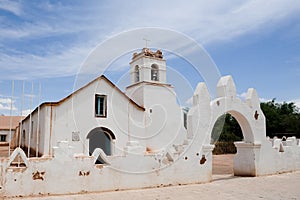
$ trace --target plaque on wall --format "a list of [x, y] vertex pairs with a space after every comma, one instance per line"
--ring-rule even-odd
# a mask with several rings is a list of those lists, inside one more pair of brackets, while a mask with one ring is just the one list
[[72, 141], [80, 141], [80, 138], [79, 131], [73, 131], [72, 134]]

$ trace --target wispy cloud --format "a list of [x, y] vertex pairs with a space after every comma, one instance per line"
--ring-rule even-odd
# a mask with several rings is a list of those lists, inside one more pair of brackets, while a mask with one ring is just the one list
[[31, 109], [27, 109], [22, 111], [22, 116], [26, 116], [30, 114], [32, 111]]
[[1, 98], [0, 96], [0, 112], [3, 111], [1, 112], [5, 111], [5, 112], [9, 110], [11, 110], [15, 111], [18, 109], [15, 106], [15, 101], [12, 101], [11, 98]]
[[29, 52], [25, 52], [20, 55], [9, 55], [0, 52], [0, 59], [1, 69], [4, 72], [0, 74], [0, 79], [20, 79], [18, 80], [26, 79], [30, 79], [48, 77], [57, 77], [73, 75], [77, 72], [81, 64], [86, 56], [90, 50], [88, 47], [84, 47], [78, 48], [72, 48], [65, 51], [60, 54], [53, 53], [47, 56], [34, 55]]
[[22, 5], [17, 2], [8, 0], [1, 0], [0, 3], [0, 9], [10, 12], [18, 16], [21, 15], [22, 11], [21, 6]]
[[26, 79], [36, 77], [55, 77], [75, 74], [89, 52], [98, 42], [103, 41], [113, 34], [128, 29], [139, 27], [151, 26], [168, 28], [180, 31], [207, 45], [230, 40], [248, 34], [264, 30], [266, 26], [271, 27], [292, 17], [300, 11], [300, 2], [291, 0], [283, 1], [238, 1], [225, 2], [215, 1], [193, 1], [189, 2], [177, 1], [168, 2], [162, 1], [141, 2], [136, 1], [116, 3], [112, 1], [102, 2], [65, 4], [61, 2], [51, 3], [46, 1], [30, 3], [2, 0], [0, 4], [0, 8], [19, 16], [17, 20], [5, 22], [0, 25], [0, 61], [1, 79]]
[[191, 106], [193, 105], [193, 97], [190, 97], [190, 98], [186, 100], [185, 105], [190, 107]]
[[[30, 95], [26, 94], [24, 97], [22, 104], [24, 105], [19, 105], [17, 104], [21, 104], [20, 99], [18, 101], [15, 99], [11, 100], [11, 98], [5, 97], [0, 97], [0, 114], [8, 115], [12, 114], [13, 115], [19, 115], [26, 116], [29, 114], [30, 114], [34, 107], [33, 106], [30, 110], [30, 99], [28, 98], [34, 97], [34, 95]], [[17, 99], [19, 98], [17, 97], [16, 97]], [[22, 107], [24, 108], [21, 108]]]
[[259, 97], [260, 102], [268, 102], [272, 100], [272, 99], [265, 98], [261, 97], [260, 99]]
[[247, 92], [244, 92], [240, 94], [237, 94], [237, 98], [238, 97], [243, 100], [245, 100], [247, 95]]
[[[182, 1], [173, 1], [171, 5], [168, 1], [160, 2], [150, 2], [139, 4], [139, 9], [137, 9], [137, 5], [133, 3], [131, 4], [125, 3], [121, 6], [125, 12], [117, 12], [119, 14], [109, 19], [113, 21], [119, 20], [118, 26], [122, 29], [132, 27], [132, 25], [139, 26], [158, 26], [165, 27], [181, 31], [198, 39], [202, 42], [209, 43], [217, 41], [230, 40], [235, 37], [254, 32], [264, 30], [266, 26], [271, 27], [296, 14], [300, 9], [300, 2], [289, 0], [284, 2], [275, 0], [267, 1], [252, 1], [233, 1], [229, 2], [211, 1], [208, 4], [207, 1], [195, 1], [187, 3]], [[128, 13], [126, 10], [134, 10], [134, 15]], [[110, 9], [114, 10], [113, 5], [109, 4]], [[155, 10], [155, 14], [153, 14], [153, 10]]]
[[7, 104], [13, 103], [12, 102], [11, 98], [0, 98], [0, 103]]

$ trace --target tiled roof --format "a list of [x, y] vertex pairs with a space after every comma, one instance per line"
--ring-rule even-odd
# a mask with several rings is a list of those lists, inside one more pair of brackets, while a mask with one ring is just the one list
[[9, 130], [10, 128], [10, 119], [12, 123], [12, 125], [11, 129], [16, 129], [16, 128], [21, 120], [22, 119], [25, 117], [17, 116], [0, 116], [0, 130]]

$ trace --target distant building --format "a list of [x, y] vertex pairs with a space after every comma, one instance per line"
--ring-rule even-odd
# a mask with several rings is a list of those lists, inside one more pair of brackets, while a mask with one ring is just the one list
[[12, 139], [14, 135], [19, 124], [19, 123], [22, 119], [22, 117], [20, 116], [0, 116], [0, 142], [9, 142], [9, 135], [11, 132], [11, 137]]

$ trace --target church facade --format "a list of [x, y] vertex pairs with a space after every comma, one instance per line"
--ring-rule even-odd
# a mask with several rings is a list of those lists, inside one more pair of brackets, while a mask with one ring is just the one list
[[31, 116], [27, 116], [22, 122], [20, 126], [21, 132], [21, 143], [23, 147], [30, 147], [32, 152], [36, 152], [40, 155], [53, 156], [52, 148], [57, 145], [59, 141], [68, 141], [76, 153], [86, 155], [91, 155], [97, 147], [101, 149], [109, 156], [114, 155], [122, 155], [127, 143], [134, 141], [135, 149], [142, 152], [151, 151], [160, 151], [176, 141], [182, 141], [186, 135], [187, 131], [183, 124], [183, 114], [181, 109], [176, 102], [176, 95], [173, 86], [167, 83], [166, 76], [166, 62], [163, 58], [162, 52], [159, 51], [153, 52], [145, 47], [140, 53], [135, 53], [130, 64], [130, 74], [131, 84], [126, 88], [126, 92], [124, 93], [103, 75], [99, 77], [60, 101], [44, 103], [34, 110]]

